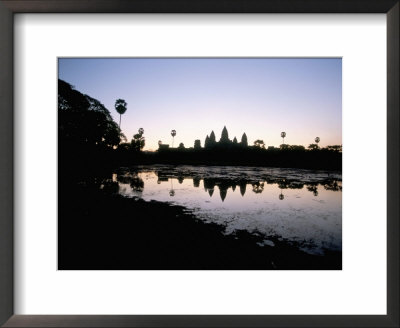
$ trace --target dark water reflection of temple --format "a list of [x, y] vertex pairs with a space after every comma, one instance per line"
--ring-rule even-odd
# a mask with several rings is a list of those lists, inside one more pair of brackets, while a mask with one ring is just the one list
[[[172, 177], [164, 176], [158, 173], [157, 178], [157, 184], [170, 183], [169, 196], [174, 197], [176, 193], [174, 186], [174, 180], [178, 182], [178, 184], [183, 184], [184, 181], [192, 181], [194, 188], [200, 188], [201, 182], [204, 187], [204, 191], [208, 193], [210, 197], [213, 197], [217, 186], [218, 188], [220, 197], [223, 202], [226, 198], [230, 188], [233, 192], [238, 188], [243, 198], [245, 196], [248, 186], [251, 187], [251, 192], [258, 194], [263, 194], [266, 184], [275, 185], [279, 188], [278, 198], [281, 200], [285, 200], [285, 189], [296, 189], [300, 190], [304, 188], [309, 192], [313, 194], [314, 197], [318, 197], [319, 193], [319, 188], [323, 188], [330, 191], [342, 191], [341, 181], [334, 179], [323, 181], [322, 183], [310, 182], [305, 183], [294, 181], [289, 181], [285, 179], [280, 179], [265, 181], [239, 180], [240, 181], [224, 178], [211, 178], [189, 177], [180, 176]], [[129, 185], [132, 189], [132, 191], [140, 193], [145, 189], [145, 183], [144, 181], [137, 172], [127, 174], [115, 174], [114, 178], [119, 183]]]
[[105, 192], [120, 195], [124, 197], [137, 198], [147, 201], [164, 202], [184, 207], [202, 221], [223, 225], [227, 234], [240, 230], [286, 240], [299, 243], [302, 249], [313, 254], [321, 254], [328, 250], [341, 250], [342, 212], [342, 185], [340, 173], [320, 172], [293, 169], [289, 170], [278, 169], [230, 167], [171, 167], [158, 167], [129, 169], [123, 168], [115, 172], [110, 179], [101, 180], [99, 187]]

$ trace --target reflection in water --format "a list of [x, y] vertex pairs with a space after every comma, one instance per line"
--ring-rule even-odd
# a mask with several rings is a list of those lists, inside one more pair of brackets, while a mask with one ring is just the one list
[[318, 196], [318, 188], [316, 184], [311, 184], [307, 186], [307, 190], [313, 193], [314, 196]]
[[[271, 174], [272, 170], [241, 168], [227, 169], [209, 167], [205, 169], [197, 167], [172, 168], [168, 167], [156, 168], [152, 166], [137, 168], [132, 170], [122, 169], [110, 180], [102, 182], [102, 189], [113, 193], [117, 192], [126, 197], [137, 197], [148, 201], [152, 200], [172, 203], [186, 207], [201, 220], [217, 223], [225, 226], [225, 233], [229, 234], [239, 230], [244, 230], [265, 236], [264, 245], [271, 245], [272, 240], [280, 240], [298, 244], [301, 249], [312, 254], [322, 254], [327, 250], [341, 250], [341, 210], [342, 206], [341, 199], [342, 184], [340, 175], [336, 174], [317, 173], [303, 170], [294, 170], [286, 171], [277, 169]], [[214, 197], [216, 190], [219, 189], [219, 197]]]
[[334, 180], [330, 181], [328, 181], [324, 186], [324, 187], [326, 190], [337, 191], [342, 190], [342, 186], [340, 185], [339, 185], [338, 181]]
[[144, 182], [141, 178], [137, 172], [134, 172], [130, 175], [115, 175], [116, 177], [117, 182], [118, 182], [122, 184], [129, 184], [133, 191], [140, 192], [142, 192], [144, 188]]
[[195, 177], [194, 179], [193, 177], [193, 183], [194, 187], [198, 188], [200, 185], [200, 178]]
[[[169, 194], [172, 198], [173, 197], [175, 196], [175, 192], [173, 188], [173, 179], [171, 179], [171, 188], [169, 192]], [[167, 180], [168, 182], [168, 179]]]
[[241, 195], [244, 196], [246, 192], [246, 186], [247, 186], [246, 182], [242, 181], [243, 182], [239, 183], [240, 191]]
[[253, 183], [252, 185], [253, 189], [252, 189], [254, 193], [262, 193], [264, 189], [264, 182], [256, 182], [258, 183]]

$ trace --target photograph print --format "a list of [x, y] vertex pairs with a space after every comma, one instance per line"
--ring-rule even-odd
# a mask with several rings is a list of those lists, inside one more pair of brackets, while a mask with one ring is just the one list
[[342, 270], [342, 58], [58, 58], [58, 270]]

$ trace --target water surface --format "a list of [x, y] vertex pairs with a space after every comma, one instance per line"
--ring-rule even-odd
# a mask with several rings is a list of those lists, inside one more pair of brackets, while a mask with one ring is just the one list
[[[327, 251], [342, 251], [342, 189], [341, 174], [329, 172], [294, 169], [204, 166], [182, 166], [153, 165], [121, 168], [113, 173], [112, 182], [117, 185], [116, 192], [124, 197], [139, 198], [148, 201], [166, 202], [182, 206], [205, 222], [212, 222], [225, 226], [225, 234], [234, 234], [242, 229], [263, 238], [259, 244], [274, 247], [277, 241], [285, 241], [310, 254], [322, 255]], [[104, 189], [107, 185], [107, 181], [100, 186]]]

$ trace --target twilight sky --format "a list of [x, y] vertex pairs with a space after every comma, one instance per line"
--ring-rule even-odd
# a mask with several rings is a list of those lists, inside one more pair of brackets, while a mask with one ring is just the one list
[[121, 128], [129, 142], [140, 127], [144, 127], [146, 142], [145, 150], [157, 150], [158, 140], [171, 145], [172, 139], [170, 132], [174, 128], [177, 132], [174, 143], [175, 148], [182, 141], [186, 147], [193, 147], [195, 139], [200, 139], [203, 147], [206, 135], [214, 130], [218, 141], [225, 124], [231, 140], [235, 135], [239, 141], [244, 131], [247, 135], [250, 146], [256, 139], [262, 139], [267, 146], [279, 146], [282, 142], [279, 132], [286, 131], [285, 143], [308, 146], [318, 135], [322, 147], [335, 144], [342, 144], [342, 59], [324, 59], [218, 58], [163, 58], [59, 58], [59, 78], [73, 85], [75, 89], [100, 101], [111, 113], [115, 121], [119, 123], [119, 115], [114, 109], [115, 99], [122, 98], [128, 103], [127, 110], [122, 117]]

